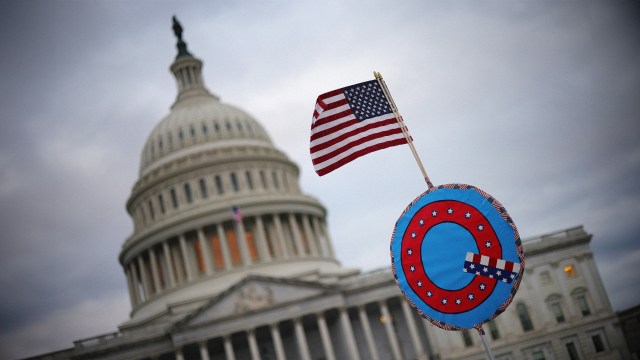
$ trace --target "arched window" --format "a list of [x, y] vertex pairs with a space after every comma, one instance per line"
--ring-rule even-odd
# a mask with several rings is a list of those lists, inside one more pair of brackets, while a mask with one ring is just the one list
[[526, 306], [524, 303], [518, 303], [516, 307], [517, 309], [518, 314], [523, 330], [523, 331], [527, 332], [528, 331], [533, 330], [533, 325]]
[[151, 219], [151, 220], [155, 220], [155, 212], [154, 208], [153, 203], [150, 199], [148, 202], [149, 211]]
[[165, 208], [163, 196], [164, 195], [160, 194], [158, 196], [158, 201], [161, 213], [164, 214], [165, 212]]
[[251, 191], [254, 188], [252, 176], [250, 171], [246, 171], [246, 179], [248, 187]]
[[460, 333], [462, 334], [463, 342], [465, 346], [465, 347], [469, 347], [473, 346], [473, 343], [472, 338], [468, 330], [469, 329], [465, 329]]

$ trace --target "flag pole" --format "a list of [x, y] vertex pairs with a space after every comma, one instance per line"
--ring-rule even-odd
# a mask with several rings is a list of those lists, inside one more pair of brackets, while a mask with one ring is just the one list
[[383, 90], [385, 96], [390, 104], [395, 117], [411, 150], [414, 157], [422, 173], [424, 179], [427, 184], [429, 189], [431, 189], [434, 187], [427, 174], [425, 169], [415, 148], [413, 142], [405, 125], [402, 117], [399, 112], [383, 79], [379, 72], [374, 71], [374, 75]]
[[484, 347], [486, 353], [489, 360], [495, 360], [495, 358], [493, 355], [485, 335], [485, 333], [482, 327], [482, 325], [480, 325], [475, 329], [477, 329]]

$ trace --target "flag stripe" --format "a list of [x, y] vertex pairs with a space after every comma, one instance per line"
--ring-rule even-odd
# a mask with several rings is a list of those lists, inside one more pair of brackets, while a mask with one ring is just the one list
[[380, 126], [393, 125], [399, 129], [401, 128], [397, 124], [397, 120], [392, 116], [383, 115], [374, 121], [368, 121], [372, 119], [360, 122], [356, 120], [355, 117], [349, 117], [342, 121], [337, 121], [333, 123], [331, 127], [324, 127], [318, 132], [312, 132], [310, 147], [314, 148], [320, 144], [326, 143], [337, 137], [364, 129], [369, 129]]
[[375, 145], [371, 147], [354, 152], [338, 161], [330, 165], [319, 168], [316, 167], [316, 172], [321, 176], [326, 174], [356, 159], [360, 157], [375, 151], [385, 149], [390, 147], [399, 145], [406, 144], [406, 140], [403, 138]]
[[[363, 141], [361, 140], [375, 136], [384, 136], [396, 133], [402, 133], [401, 129], [393, 124], [376, 123], [365, 126], [356, 127], [352, 130], [335, 137], [333, 137], [324, 142], [312, 147], [312, 158], [316, 158], [334, 151], [350, 144], [357, 145]], [[389, 121], [396, 121], [393, 119]]]
[[347, 148], [333, 156], [329, 158], [322, 161], [315, 159], [312, 160], [316, 169], [323, 168], [332, 163], [339, 161], [353, 153], [366, 149], [370, 147], [375, 147], [382, 143], [386, 141], [393, 141], [397, 140], [406, 142], [403, 135], [399, 134], [394, 134], [381, 137], [375, 137], [363, 143]]

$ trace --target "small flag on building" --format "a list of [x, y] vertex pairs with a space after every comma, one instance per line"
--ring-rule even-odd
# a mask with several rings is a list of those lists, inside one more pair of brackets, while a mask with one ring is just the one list
[[359, 157], [375, 151], [398, 145], [406, 144], [407, 140], [401, 128], [391, 105], [378, 80], [372, 80], [331, 91], [320, 95], [317, 99], [311, 127], [310, 150], [313, 165], [318, 175], [322, 176], [338, 168]]
[[238, 207], [236, 206], [232, 206], [232, 209], [234, 220], [238, 223], [242, 222], [242, 216]]

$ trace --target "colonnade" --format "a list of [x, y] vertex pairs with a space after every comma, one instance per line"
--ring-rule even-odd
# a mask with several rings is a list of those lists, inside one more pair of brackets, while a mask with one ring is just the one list
[[152, 246], [129, 259], [124, 266], [131, 302], [134, 307], [155, 295], [180, 284], [190, 282], [202, 277], [216, 275], [232, 269], [248, 267], [254, 264], [304, 257], [334, 258], [334, 253], [324, 219], [318, 215], [291, 213], [251, 216], [209, 225], [179, 234]]
[[[253, 360], [273, 359], [280, 360], [294, 359], [307, 360], [321, 357], [328, 360], [345, 359], [370, 359], [374, 360], [387, 359], [401, 360], [412, 354], [415, 359], [427, 359], [428, 341], [422, 340], [427, 337], [427, 321], [417, 317], [404, 299], [395, 297], [393, 304], [397, 310], [395, 315], [401, 319], [392, 320], [389, 300], [382, 300], [351, 307], [338, 307], [315, 313], [302, 315], [269, 324], [262, 324], [255, 327], [231, 334], [226, 334], [183, 345], [175, 350], [174, 359], [179, 360], [197, 359], [204, 360], [219, 359], [232, 360], [249, 358]], [[400, 339], [395, 326], [396, 320], [408, 329], [409, 337]], [[374, 332], [379, 335], [382, 327], [384, 334], [383, 339], [374, 337]], [[168, 354], [163, 354], [162, 359], [171, 358]], [[419, 322], [423, 322], [423, 329], [419, 330]], [[315, 343], [310, 343], [310, 339], [315, 339]], [[397, 303], [401, 308], [398, 312]]]

